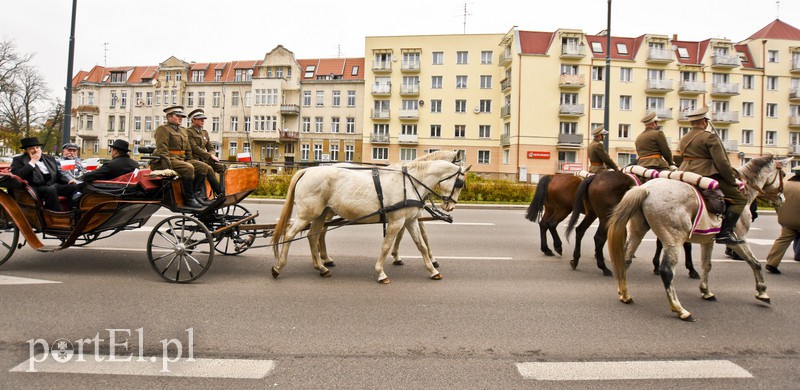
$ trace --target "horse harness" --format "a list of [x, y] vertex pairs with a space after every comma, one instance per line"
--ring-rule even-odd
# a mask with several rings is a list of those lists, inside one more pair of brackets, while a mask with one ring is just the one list
[[760, 198], [766, 201], [776, 198], [781, 197], [784, 189], [784, 181], [785, 173], [784, 173], [780, 162], [777, 161], [776, 172], [771, 181], [764, 184], [763, 188], [770, 187], [777, 181], [779, 182], [777, 190], [768, 192], [758, 187], [751, 184], [741, 176], [741, 173], [737, 170], [734, 171], [738, 179], [742, 180], [746, 186], [751, 188], [758, 193], [757, 198]]

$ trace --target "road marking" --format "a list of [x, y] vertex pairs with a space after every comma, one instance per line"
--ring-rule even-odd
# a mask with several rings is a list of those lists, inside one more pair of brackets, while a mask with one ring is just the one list
[[557, 362], [547, 363], [535, 362], [517, 363], [517, 368], [520, 374], [526, 379], [554, 381], [603, 380], [678, 379], [717, 378], [753, 378], [752, 374], [743, 368], [727, 360], [687, 360], [683, 361], [647, 361], [593, 362]]
[[59, 281], [54, 281], [37, 279], [16, 277], [4, 275], [0, 275], [0, 285], [18, 285], [41, 284], [53, 284], [62, 283]]
[[[747, 238], [746, 240], [748, 244], [752, 244], [762, 246], [772, 246], [775, 240], [773, 239], [765, 239]], [[644, 242], [656, 242], [657, 239], [653, 238], [646, 238], [641, 241]]]
[[[434, 256], [435, 259], [441, 259], [464, 260], [514, 260], [514, 257], [479, 257], [469, 256], [465, 257], [455, 256]], [[420, 259], [423, 257], [418, 255], [414, 256], [408, 256], [404, 255], [400, 258], [416, 258]]]
[[[34, 362], [29, 359], [13, 368], [9, 372], [34, 372], [78, 374], [119, 375], [182, 377], [221, 378], [248, 379], [262, 379], [273, 372], [276, 365], [274, 360], [223, 359], [204, 359], [196, 358], [192, 361], [181, 359], [174, 362], [167, 360], [168, 372], [162, 372], [164, 362], [162, 357], [147, 357], [141, 362], [135, 357], [131, 357], [131, 361], [118, 361], [129, 357], [121, 356], [116, 356], [117, 361], [109, 361], [107, 356], [102, 355], [85, 357], [83, 361], [71, 360], [61, 363], [40, 354], [33, 358]], [[35, 370], [29, 371], [32, 364]]]

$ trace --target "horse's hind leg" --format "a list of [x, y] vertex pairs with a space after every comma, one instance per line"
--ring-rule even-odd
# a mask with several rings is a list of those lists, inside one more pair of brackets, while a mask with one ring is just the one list
[[709, 242], [701, 244], [701, 269], [702, 273], [701, 276], [700, 289], [702, 298], [706, 300], [716, 300], [715, 295], [709, 291], [708, 284], [708, 278], [712, 267], [711, 260], [711, 255], [714, 243], [712, 242]]
[[399, 249], [400, 243], [404, 235], [405, 230], [403, 227], [398, 233], [394, 241], [393, 248], [391, 254], [394, 259], [392, 264], [400, 266], [405, 264], [399, 255]]
[[433, 265], [429, 253], [427, 243], [423, 238], [419, 228], [421, 224], [414, 223], [414, 221], [408, 221], [406, 226], [415, 244], [423, 257], [425, 267], [431, 273], [431, 279], [438, 280], [442, 279], [442, 275], [436, 269]]
[[549, 225], [545, 219], [541, 219], [539, 223], [540, 233], [540, 248], [542, 252], [543, 252], [545, 256], [554, 256], [554, 254], [551, 250], [548, 245], [547, 238], [547, 234], [549, 227]]
[[573, 255], [573, 259], [569, 262], [573, 269], [577, 269], [577, 268], [581, 254], [581, 242], [584, 235], [586, 231], [594, 221], [597, 217], [591, 212], [584, 217], [584, 218], [576, 228], [576, 240]]
[[660, 263], [660, 259], [663, 248], [663, 245], [660, 239], [656, 239], [656, 249], [652, 262], [654, 267], [653, 272], [654, 274], [659, 275], [660, 273], [659, 269]]
[[323, 264], [321, 257], [320, 248], [321, 232], [324, 231], [325, 213], [312, 221], [310, 229], [307, 237], [309, 242], [313, 267], [320, 272], [320, 276], [325, 277], [331, 276], [330, 272]]
[[605, 263], [604, 258], [603, 249], [607, 240], [607, 220], [604, 218], [600, 218], [599, 225], [598, 229], [594, 237], [595, 249], [595, 256], [597, 264], [597, 267], [603, 271], [604, 276], [613, 276], [613, 273], [607, 267]]
[[732, 247], [732, 249], [746, 261], [753, 271], [755, 277], [757, 294], [756, 293], [756, 298], [761, 301], [768, 303], [770, 303], [770, 299], [766, 292], [766, 284], [762, 272], [762, 268], [758, 261], [757, 261], [748, 244], [746, 242]]
[[692, 255], [692, 247], [690, 242], [684, 242], [683, 246], [685, 258], [685, 266], [689, 273], [689, 277], [693, 279], [700, 279], [700, 276], [693, 266]]
[[674, 275], [674, 271], [678, 261], [678, 247], [674, 245], [666, 245], [664, 249], [662, 261], [660, 267], [660, 273], [667, 295], [670, 307], [673, 312], [677, 313], [682, 320], [691, 321], [692, 319], [691, 313], [684, 309], [680, 303], [673, 284]]

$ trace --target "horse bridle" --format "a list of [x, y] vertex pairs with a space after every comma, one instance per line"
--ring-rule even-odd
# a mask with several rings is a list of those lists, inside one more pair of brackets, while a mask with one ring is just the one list
[[[780, 161], [776, 161], [776, 170], [775, 174], [771, 180], [765, 183], [763, 187], [760, 188], [752, 185], [752, 184], [745, 182], [747, 186], [754, 190], [759, 194], [755, 197], [768, 201], [771, 199], [780, 198], [783, 192], [784, 188], [784, 183], [783, 183], [785, 175], [782, 168], [782, 164]], [[772, 187], [777, 180], [779, 182], [777, 190], [773, 191], [764, 191], [763, 188]]]
[[439, 194], [428, 188], [429, 192], [428, 197], [434, 196], [442, 200], [443, 202], [448, 203], [453, 202], [451, 203], [455, 204], [459, 203], [453, 197], [456, 191], [461, 189], [465, 186], [465, 182], [464, 178], [466, 175], [466, 171], [462, 172], [461, 167], [454, 173], [440, 180], [437, 184], [448, 180], [456, 176], [456, 179], [449, 195], [443, 196]]

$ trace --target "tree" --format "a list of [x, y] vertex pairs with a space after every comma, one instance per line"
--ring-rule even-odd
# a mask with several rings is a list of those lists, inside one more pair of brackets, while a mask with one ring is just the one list
[[16, 51], [16, 47], [13, 41], [3, 40], [0, 43], [0, 90], [4, 91], [7, 85], [11, 84], [12, 80], [20, 67], [26, 65], [31, 59], [33, 55], [31, 54], [19, 55]]
[[64, 115], [64, 105], [60, 98], [56, 100], [49, 109], [46, 115], [46, 120], [41, 129], [38, 136], [39, 140], [45, 144], [48, 149], [54, 149], [59, 154], [61, 150], [58, 146], [62, 138], [62, 130]]
[[44, 112], [41, 107], [48, 102], [48, 88], [39, 70], [30, 64], [33, 54], [20, 54], [16, 52], [16, 47], [12, 41], [0, 41], [0, 131], [0, 141], [6, 145], [17, 145], [19, 138], [32, 136], [36, 123], [44, 119]]

